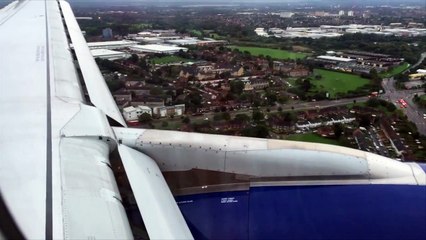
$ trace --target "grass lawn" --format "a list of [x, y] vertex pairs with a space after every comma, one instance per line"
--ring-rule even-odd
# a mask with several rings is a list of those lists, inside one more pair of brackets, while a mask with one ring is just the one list
[[275, 59], [301, 59], [305, 58], [308, 54], [288, 51], [284, 50], [269, 48], [254, 47], [234, 46], [229, 46], [229, 48], [233, 49], [237, 49], [241, 51], [242, 52], [247, 51], [252, 55], [257, 56], [261, 55], [268, 56]]
[[286, 81], [292, 85], [292, 87], [296, 86], [296, 84], [297, 78], [286, 78], [285, 81]]
[[285, 137], [285, 140], [301, 141], [305, 142], [320, 143], [335, 145], [340, 145], [338, 141], [336, 140], [326, 138], [318, 135], [314, 133], [308, 133], [304, 134], [296, 134]]
[[405, 62], [404, 63], [400, 65], [395, 67], [389, 71], [385, 72], [379, 74], [380, 77], [384, 78], [388, 78], [396, 75], [402, 72], [410, 67], [410, 64]]
[[226, 36], [222, 36], [216, 33], [209, 33], [208, 36], [214, 39], [218, 40], [222, 40], [226, 39]]
[[184, 62], [188, 62], [193, 61], [188, 59], [187, 59], [172, 55], [170, 56], [158, 57], [150, 59], [151, 63], [156, 64], [164, 64], [173, 63]]
[[198, 30], [193, 29], [189, 31], [190, 33], [198, 37], [200, 37], [204, 34], [202, 32]]
[[356, 89], [365, 85], [371, 81], [369, 79], [363, 78], [357, 75], [347, 73], [343, 73], [332, 71], [320, 69], [314, 69], [314, 75], [322, 75], [321, 79], [314, 79], [310, 82], [319, 90], [329, 92], [331, 97], [334, 97], [338, 93], [345, 93], [351, 90], [356, 90]]
[[[163, 120], [156, 120], [152, 123], [155, 127], [155, 129], [168, 130], [176, 130], [181, 128], [182, 124], [181, 120], [162, 119]], [[167, 126], [163, 126], [163, 122], [167, 122], [168, 123]]]

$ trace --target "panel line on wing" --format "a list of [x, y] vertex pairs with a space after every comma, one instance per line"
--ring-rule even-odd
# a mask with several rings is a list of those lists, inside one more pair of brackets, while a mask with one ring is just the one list
[[45, 231], [45, 235], [46, 239], [53, 239], [53, 229], [52, 227], [53, 223], [52, 200], [52, 132], [51, 101], [51, 97], [50, 74], [50, 54], [49, 35], [47, 11], [47, 1], [45, 1], [45, 14], [46, 36], [46, 86], [47, 106], [46, 110], [47, 120], [46, 150], [46, 214]]

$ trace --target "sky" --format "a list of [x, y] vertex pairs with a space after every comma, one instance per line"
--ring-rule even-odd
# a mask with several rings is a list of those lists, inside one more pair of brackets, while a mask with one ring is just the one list
[[[77, 4], [81, 5], [88, 4], [92, 5], [95, 4], [100, 3], [104, 6], [109, 3], [113, 3], [114, 5], [121, 4], [130, 3], [135, 4], [142, 3], [140, 4], [149, 3], [150, 5], [169, 3], [189, 3], [202, 5], [205, 4], [242, 4], [247, 5], [251, 3], [255, 4], [259, 4], [261, 3], [265, 5], [269, 3], [276, 5], [278, 4], [282, 5], [289, 4], [293, 5], [293, 3], [299, 5], [303, 4], [306, 5], [321, 6], [319, 5], [328, 6], [333, 5], [352, 6], [356, 5], [359, 6], [366, 5], [364, 6], [373, 5], [389, 5], [398, 6], [402, 4], [407, 5], [424, 6], [426, 9], [426, 0], [67, 0], [72, 4]], [[0, 7], [5, 4], [13, 0], [0, 0]]]

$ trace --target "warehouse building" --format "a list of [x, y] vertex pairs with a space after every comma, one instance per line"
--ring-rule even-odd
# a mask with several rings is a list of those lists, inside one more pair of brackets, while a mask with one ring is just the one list
[[93, 57], [96, 58], [112, 60], [115, 60], [122, 59], [130, 57], [130, 55], [126, 53], [118, 51], [115, 51], [107, 49], [93, 49], [91, 50], [90, 50]]
[[173, 54], [178, 52], [181, 51], [181, 50], [186, 52], [189, 49], [182, 47], [178, 47], [170, 45], [150, 44], [146, 45], [139, 45], [131, 46], [130, 49], [135, 51], [149, 53], [169, 54]]
[[117, 49], [129, 47], [133, 46], [138, 44], [138, 43], [134, 41], [122, 40], [120, 41], [114, 41], [96, 42], [89, 42], [87, 43], [90, 49]]

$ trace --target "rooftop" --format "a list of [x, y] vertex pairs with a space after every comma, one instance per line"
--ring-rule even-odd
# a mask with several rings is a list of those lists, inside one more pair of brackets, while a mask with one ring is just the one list
[[146, 45], [138, 45], [132, 46], [132, 49], [136, 50], [145, 51], [152, 52], [150, 51], [167, 52], [172, 51], [176, 51], [176, 52], [181, 50], [185, 51], [189, 49], [186, 48], [169, 45], [152, 44], [148, 44]]
[[89, 42], [87, 43], [90, 49], [91, 48], [102, 47], [106, 46], [121, 45], [132, 45], [132, 44], [136, 45], [138, 43], [134, 41], [122, 40], [120, 41], [113, 41], [95, 42]]
[[93, 49], [91, 50], [90, 50], [93, 56], [95, 57], [100, 56], [113, 55], [120, 54], [124, 54], [123, 52], [110, 50], [108, 49]]
[[355, 61], [354, 59], [346, 58], [332, 56], [322, 55], [317, 57], [319, 59], [330, 60], [335, 61], [346, 62], [350, 62]]

